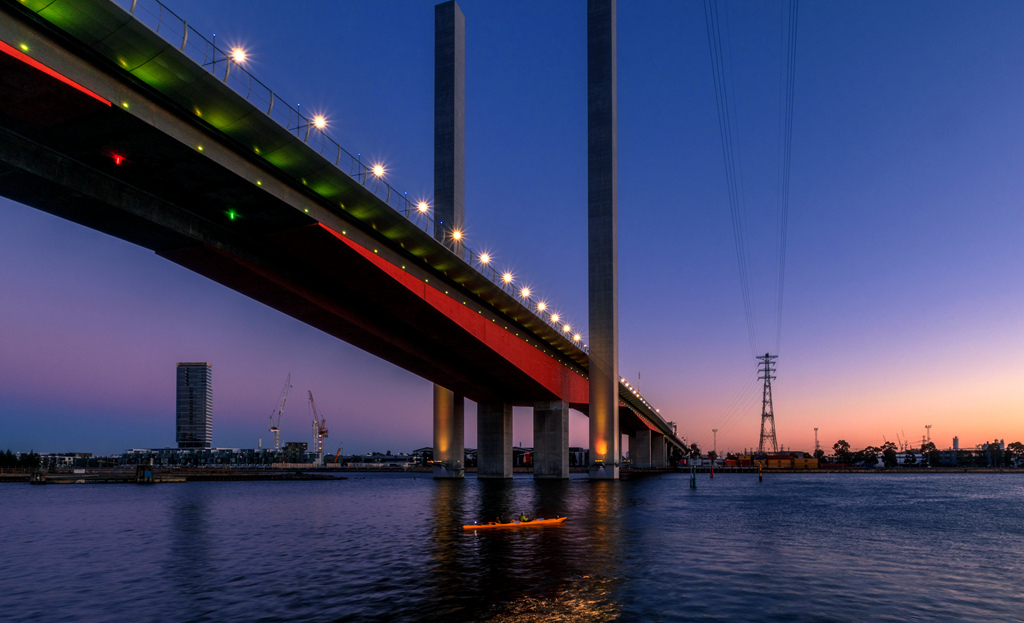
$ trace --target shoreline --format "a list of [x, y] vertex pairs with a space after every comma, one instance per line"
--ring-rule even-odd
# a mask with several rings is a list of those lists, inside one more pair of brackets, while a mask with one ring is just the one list
[[[333, 468], [329, 467], [306, 469], [254, 467], [219, 468], [157, 469], [150, 470], [117, 468], [97, 468], [82, 470], [48, 470], [41, 473], [32, 469], [7, 468], [0, 470], [0, 483], [63, 484], [152, 484], [227, 481], [241, 482], [256, 481], [339, 481], [347, 479], [346, 474], [361, 473], [381, 473], [431, 475], [431, 467], [400, 468], [369, 467], [365, 468]], [[869, 474], [890, 476], [932, 474], [1024, 474], [1024, 468], [941, 468], [878, 469], [868, 468], [834, 469], [765, 469], [762, 473], [767, 476], [782, 474]], [[687, 468], [653, 468], [649, 469], [623, 469], [620, 479], [640, 478], [658, 475], [691, 473]], [[715, 475], [757, 475], [757, 468], [715, 468]], [[532, 468], [515, 468], [514, 474], [532, 474]], [[710, 468], [700, 467], [693, 470], [702, 475], [710, 475]], [[586, 468], [571, 468], [571, 473], [587, 473]], [[476, 468], [466, 469], [466, 474], [476, 474]]]

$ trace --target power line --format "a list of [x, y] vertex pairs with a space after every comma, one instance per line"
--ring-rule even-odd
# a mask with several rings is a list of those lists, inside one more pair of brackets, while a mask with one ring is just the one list
[[[718, 0], [705, 0], [704, 4], [709, 50], [711, 62], [731, 219], [749, 342], [752, 354], [756, 357], [760, 350], [755, 309], [755, 300], [751, 293], [750, 263], [745, 222], [745, 209], [739, 129], [733, 98], [729, 94], [736, 91], [732, 82], [732, 57], [729, 47], [729, 28], [728, 11], [722, 12]], [[796, 55], [798, 0], [792, 0], [782, 9], [780, 21], [780, 89], [778, 190], [776, 204], [775, 340], [775, 353], [779, 351], [781, 341], [782, 317], [789, 210]]]
[[[756, 352], [756, 329], [750, 292], [747, 255], [743, 225], [741, 164], [739, 153], [735, 114], [730, 105], [729, 94], [731, 78], [731, 54], [729, 59], [730, 71], [726, 74], [726, 60], [723, 45], [723, 29], [720, 24], [718, 4], [715, 0], [705, 0], [705, 13], [709, 47], [713, 70], [720, 135], [723, 148], [723, 159], [726, 171], [726, 180], [733, 234], [740, 277], [745, 316], [752, 355]], [[727, 39], [728, 17], [726, 13], [725, 39]]]
[[785, 76], [779, 76], [785, 97], [780, 98], [780, 132], [782, 136], [780, 142], [780, 171], [779, 196], [778, 241], [777, 250], [778, 264], [777, 279], [776, 330], [775, 353], [779, 352], [781, 341], [783, 300], [785, 280], [785, 265], [787, 241], [792, 151], [792, 135], [795, 83], [798, 0], [791, 0], [787, 11], [783, 10], [780, 37], [783, 48], [781, 56], [787, 59], [780, 66], [780, 72], [784, 66]]

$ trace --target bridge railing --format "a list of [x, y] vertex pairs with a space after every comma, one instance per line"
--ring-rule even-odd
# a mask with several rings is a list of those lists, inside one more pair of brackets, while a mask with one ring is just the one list
[[[425, 232], [435, 237], [438, 228], [429, 212], [424, 213], [409, 199], [374, 172], [374, 165], [363, 161], [346, 150], [326, 133], [325, 128], [318, 128], [315, 116], [302, 113], [299, 105], [292, 106], [232, 58], [232, 51], [218, 47], [215, 34], [211, 41], [158, 0], [112, 0], [130, 14], [248, 101], [255, 107], [351, 178], [369, 190], [378, 198]], [[496, 270], [481, 252], [476, 251], [472, 246], [450, 239], [452, 231], [444, 231], [445, 247], [503, 290], [519, 299], [531, 312], [564, 335], [579, 348], [588, 353], [587, 341], [580, 330], [566, 320], [551, 312], [531, 294], [527, 294], [501, 271]]]

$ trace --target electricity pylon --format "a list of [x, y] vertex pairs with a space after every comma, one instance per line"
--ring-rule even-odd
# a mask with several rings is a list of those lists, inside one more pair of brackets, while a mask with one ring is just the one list
[[758, 454], [765, 454], [769, 446], [774, 453], [778, 452], [772, 401], [771, 382], [775, 377], [774, 361], [778, 356], [767, 353], [763, 356], [758, 356], [760, 371], [759, 379], [764, 380], [761, 421], [761, 429], [758, 450]]

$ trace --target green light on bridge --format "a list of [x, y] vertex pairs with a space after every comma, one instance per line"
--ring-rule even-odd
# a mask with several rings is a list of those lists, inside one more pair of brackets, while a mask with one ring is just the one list
[[234, 210], [228, 210], [226, 213], [229, 219], [233, 221], [238, 219], [239, 217], [238, 213]]
[[22, 51], [27, 52], [29, 51], [29, 46], [26, 44], [22, 43], [19, 47], [20, 47]]

